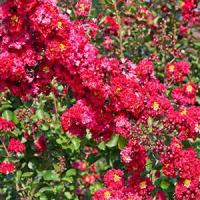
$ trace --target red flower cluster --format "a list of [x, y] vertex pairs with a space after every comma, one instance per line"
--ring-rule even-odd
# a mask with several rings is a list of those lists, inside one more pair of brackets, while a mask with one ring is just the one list
[[81, 16], [85, 17], [88, 16], [89, 12], [91, 8], [92, 2], [91, 0], [79, 0], [76, 5], [75, 8], [76, 8], [75, 12], [77, 16]]
[[177, 184], [175, 188], [175, 196], [177, 200], [181, 200], [185, 198], [186, 199], [193, 200], [200, 199], [200, 192], [199, 185], [199, 181], [196, 181], [192, 180], [192, 181], [188, 179], [184, 179], [180, 180]]
[[165, 69], [166, 75], [166, 79], [171, 82], [180, 82], [184, 80], [185, 78], [189, 73], [190, 67], [189, 63], [188, 63], [184, 61], [181, 61], [167, 65]]
[[193, 15], [193, 9], [196, 8], [197, 4], [196, 5], [195, 0], [184, 0], [182, 6], [182, 15], [184, 22], [185, 20], [187, 21], [191, 20], [191, 18]]
[[124, 175], [122, 171], [121, 170], [117, 170], [113, 169], [114, 170], [110, 170], [105, 173], [103, 181], [104, 181], [105, 186], [109, 188], [116, 189], [120, 188], [124, 185], [124, 181], [123, 176]]
[[174, 139], [171, 143], [166, 152], [162, 152], [161, 155], [161, 162], [163, 165], [163, 171], [166, 176], [169, 176], [174, 178], [178, 178], [181, 180], [177, 183], [176, 187], [176, 191], [175, 196], [179, 199], [185, 195], [187, 194], [188, 198], [191, 197], [191, 199], [198, 199], [200, 194], [200, 189], [198, 186], [199, 182], [200, 168], [199, 169], [200, 163], [200, 159], [197, 158], [197, 154], [194, 149], [190, 148], [186, 149], [183, 149], [182, 145], [179, 140]]
[[9, 141], [8, 147], [8, 151], [9, 151], [13, 153], [24, 153], [25, 149], [25, 145], [21, 143], [21, 141], [17, 139], [13, 138], [12, 137]]
[[115, 199], [124, 200], [130, 199], [137, 200], [152, 200], [151, 193], [154, 188], [149, 178], [142, 179], [137, 176], [128, 177], [130, 178], [127, 181], [128, 186], [126, 186], [125, 181], [123, 177], [123, 172], [120, 170], [110, 169], [105, 173], [104, 178], [104, 183], [106, 187], [95, 192], [92, 199], [95, 200], [117, 200]]
[[4, 162], [0, 163], [0, 173], [5, 174], [9, 174], [13, 172], [14, 172], [15, 169], [15, 165], [13, 163], [6, 161], [2, 161]]
[[199, 124], [200, 120], [200, 108], [196, 106], [187, 107], [183, 106], [181, 106], [178, 111], [173, 109], [168, 112], [168, 116], [169, 123], [173, 123], [173, 124], [177, 125], [177, 129], [179, 132], [179, 137], [181, 140], [185, 140], [188, 138], [197, 138], [200, 132], [200, 128]]
[[14, 123], [5, 119], [0, 117], [0, 133], [1, 131], [8, 132], [12, 131], [15, 127]]
[[42, 153], [47, 150], [47, 146], [44, 134], [41, 135], [41, 136], [35, 139], [34, 143], [35, 149], [37, 152], [38, 153]]
[[178, 103], [184, 105], [191, 104], [195, 104], [196, 101], [197, 89], [196, 90], [197, 86], [193, 83], [189, 83], [185, 84], [182, 88], [178, 87], [177, 86], [174, 90], [173, 88], [172, 95], [173, 99]]
[[87, 163], [83, 161], [78, 160], [78, 161], [73, 162], [72, 165], [73, 167], [82, 171], [85, 171], [87, 168]]
[[147, 154], [146, 153], [145, 148], [136, 141], [134, 141], [130, 140], [128, 144], [125, 148], [121, 150], [121, 154], [120, 152], [122, 162], [124, 163], [126, 167], [128, 172], [136, 174], [138, 174], [138, 175], [144, 170], [147, 158]]

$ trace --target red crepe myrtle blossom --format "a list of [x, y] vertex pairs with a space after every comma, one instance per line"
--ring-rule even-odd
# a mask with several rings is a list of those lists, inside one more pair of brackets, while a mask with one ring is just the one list
[[93, 128], [96, 124], [95, 118], [93, 110], [89, 107], [87, 105], [85, 101], [81, 100], [80, 100], [65, 112], [63, 114], [61, 118], [61, 122], [63, 129], [65, 132], [68, 131], [73, 134], [80, 136], [82, 136], [85, 134], [86, 128], [90, 128], [89, 129]]
[[75, 12], [77, 16], [81, 16], [84, 17], [88, 16], [89, 13], [92, 5], [92, 1], [90, 0], [78, 0], [78, 1], [75, 7], [76, 8]]
[[146, 151], [142, 145], [138, 144], [138, 142], [131, 140], [130, 140], [125, 148], [122, 149], [120, 153], [121, 159], [123, 163], [124, 163], [126, 167], [128, 172], [138, 174], [140, 174], [144, 168], [146, 163], [147, 157]]
[[0, 173], [5, 174], [9, 174], [14, 172], [15, 170], [15, 165], [13, 163], [6, 161], [2, 161], [4, 162], [0, 163]]
[[118, 31], [119, 27], [118, 23], [117, 23], [115, 18], [110, 16], [107, 16], [105, 20], [105, 21], [108, 25], [108, 29], [107, 27], [108, 30], [113, 32], [116, 33]]
[[184, 21], [190, 21], [193, 13], [193, 9], [197, 6], [195, 2], [195, 0], [183, 0], [182, 5], [182, 16]]
[[180, 136], [179, 139], [184, 140], [188, 138], [194, 138], [198, 137], [199, 133], [199, 128], [200, 112], [200, 108], [197, 106], [191, 106], [189, 107], [181, 106], [178, 111], [174, 110], [172, 110], [169, 112], [168, 113], [168, 119], [170, 122], [175, 124], [178, 125], [179, 135]]
[[12, 131], [15, 127], [14, 123], [11, 121], [9, 121], [5, 119], [0, 117], [0, 131], [8, 132]]
[[95, 192], [94, 193], [92, 199], [93, 200], [108, 200], [112, 199], [112, 191], [108, 190], [110, 189], [103, 188], [103, 189], [98, 190]]
[[96, 167], [95, 163], [94, 163], [90, 165], [90, 171], [92, 172], [96, 172]]
[[95, 175], [91, 174], [87, 174], [82, 177], [82, 178], [85, 184], [89, 184], [90, 185], [95, 183], [96, 179]]
[[166, 176], [174, 177], [174, 178], [178, 176], [183, 179], [185, 179], [194, 180], [199, 178], [200, 171], [199, 167], [200, 163], [200, 161], [197, 157], [197, 154], [195, 150], [191, 148], [183, 149], [181, 143], [178, 139], [174, 138], [167, 150], [166, 152], [161, 153], [161, 162], [163, 165], [163, 171]]
[[165, 67], [166, 79], [170, 81], [171, 82], [182, 82], [189, 73], [190, 69], [190, 66], [188, 62], [182, 61], [178, 61], [180, 62], [177, 62], [169, 64]]
[[133, 189], [134, 193], [135, 193], [142, 199], [148, 200], [152, 200], [151, 192], [153, 191], [154, 187], [150, 179], [148, 178], [141, 178], [136, 175], [137, 176], [133, 176], [128, 179], [129, 185], [129, 187], [133, 187]]
[[116, 189], [120, 188], [124, 186], [124, 180], [123, 175], [124, 175], [122, 171], [121, 170], [111, 169], [109, 170], [105, 173], [103, 180], [105, 185], [105, 186], [109, 188]]
[[102, 188], [104, 189], [97, 190], [94, 194], [92, 198], [92, 200], [115, 200], [119, 199], [120, 200], [124, 200], [125, 195], [124, 194], [123, 188], [118, 188], [118, 190], [112, 190], [108, 188]]
[[112, 47], [113, 43], [112, 39], [108, 36], [105, 36], [104, 38], [104, 42], [102, 43], [104, 48], [107, 50], [110, 50]]
[[78, 161], [73, 162], [72, 165], [73, 167], [78, 169], [82, 171], [85, 171], [87, 168], [87, 163], [83, 161], [78, 160]]
[[8, 147], [8, 151], [12, 152], [13, 153], [24, 153], [25, 151], [25, 145], [21, 143], [21, 141], [17, 139], [13, 138], [12, 137], [9, 141]]
[[200, 199], [200, 193], [199, 184], [199, 180], [182, 179], [180, 180], [179, 180], [175, 187], [175, 197], [177, 200], [188, 199], [193, 200]]
[[130, 119], [127, 118], [125, 114], [121, 114], [117, 116], [116, 116], [114, 121], [115, 123], [116, 128], [116, 132], [123, 136], [124, 137], [128, 137], [130, 135], [131, 127], [132, 127], [131, 124]]
[[37, 152], [38, 153], [42, 153], [47, 150], [47, 146], [46, 142], [45, 137], [46, 136], [42, 135], [41, 136], [35, 139], [34, 143], [35, 149]]
[[165, 192], [161, 191], [158, 191], [156, 194], [156, 200], [167, 200], [167, 198]]
[[184, 87], [179, 88], [181, 87], [174, 88], [172, 92], [172, 96], [174, 100], [178, 103], [183, 105], [190, 104], [195, 104], [196, 100], [197, 90], [197, 86], [193, 83], [188, 83], [184, 85], [182, 86]]

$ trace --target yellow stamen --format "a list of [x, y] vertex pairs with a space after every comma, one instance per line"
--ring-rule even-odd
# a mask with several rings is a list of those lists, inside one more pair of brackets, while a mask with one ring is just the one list
[[170, 64], [168, 68], [170, 72], [174, 72], [175, 67], [172, 63], [171, 66]]
[[48, 66], [44, 66], [43, 68], [43, 72], [48, 73], [49, 71], [49, 67]]
[[188, 92], [192, 92], [193, 88], [191, 85], [188, 85], [186, 88], [187, 93]]
[[187, 179], [185, 179], [184, 182], [184, 186], [188, 188], [190, 186], [191, 180]]
[[117, 87], [115, 91], [116, 94], [118, 94], [123, 90], [119, 87]]
[[187, 109], [185, 107], [181, 112], [180, 114], [184, 116], [187, 115]]
[[18, 22], [18, 17], [15, 15], [11, 17], [11, 21], [14, 22]]
[[59, 29], [61, 29], [63, 24], [62, 24], [61, 20], [60, 22], [59, 20], [57, 24]]
[[104, 195], [105, 199], [109, 199], [111, 197], [111, 193], [109, 191], [105, 191], [107, 192], [104, 192]]
[[64, 50], [65, 49], [65, 45], [62, 43], [61, 42], [59, 46], [61, 50]]
[[155, 101], [152, 106], [155, 111], [159, 110], [160, 105], [159, 104], [159, 103]]
[[114, 182], [115, 182], [119, 181], [121, 178], [121, 177], [115, 174], [114, 173], [114, 178], [113, 176]]
[[80, 4], [79, 5], [80, 9], [83, 10], [85, 9], [85, 5], [82, 3]]
[[141, 181], [139, 185], [141, 189], [143, 189], [147, 187], [146, 182], [147, 181], [142, 181], [142, 183]]

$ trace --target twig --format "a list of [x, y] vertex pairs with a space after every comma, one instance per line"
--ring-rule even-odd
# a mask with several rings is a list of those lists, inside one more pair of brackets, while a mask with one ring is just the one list
[[6, 146], [2, 137], [0, 137], [0, 140], [5, 151], [8, 157], [10, 157], [10, 153], [8, 151]]
[[120, 48], [120, 55], [122, 59], [124, 57], [123, 48], [123, 36], [122, 29], [121, 20], [119, 12], [117, 8], [117, 5], [116, 0], [113, 5], [114, 5], [115, 13], [116, 11], [117, 22], [119, 26], [118, 34], [119, 38]]

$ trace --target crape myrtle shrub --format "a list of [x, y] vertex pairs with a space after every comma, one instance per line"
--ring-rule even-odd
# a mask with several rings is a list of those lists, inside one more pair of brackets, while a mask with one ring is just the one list
[[0, 191], [4, 199], [37, 199], [41, 200], [58, 199], [129, 200], [163, 200], [167, 199], [184, 200], [195, 200], [200, 199], [200, 189], [199, 185], [200, 175], [200, 142], [199, 138], [200, 130], [200, 102], [198, 94], [199, 84], [198, 70], [200, 69], [199, 60], [200, 45], [199, 41], [200, 37], [199, 31], [200, 17], [198, 1], [189, 0], [177, 1], [150, 1], [112, 0], [98, 1], [82, 0], [76, 1], [30, 0], [8, 0], [1, 3], [0, 12], [0, 111], [1, 115], [0, 120]]

